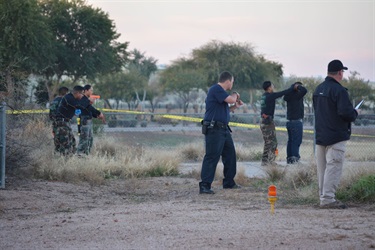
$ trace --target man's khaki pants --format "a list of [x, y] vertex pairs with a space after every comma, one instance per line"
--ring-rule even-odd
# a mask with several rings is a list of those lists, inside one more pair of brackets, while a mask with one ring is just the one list
[[316, 145], [316, 159], [317, 169], [319, 188], [320, 201], [320, 205], [325, 205], [336, 201], [335, 198], [335, 194], [341, 178], [346, 148], [346, 141], [342, 141], [332, 145], [326, 146]]

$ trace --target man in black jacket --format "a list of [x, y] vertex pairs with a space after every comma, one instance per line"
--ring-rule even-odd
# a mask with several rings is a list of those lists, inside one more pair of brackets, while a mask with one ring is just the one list
[[303, 128], [304, 108], [303, 97], [307, 94], [307, 89], [303, 87], [301, 82], [296, 82], [297, 86], [297, 91], [284, 95], [284, 99], [287, 103], [287, 120], [286, 126], [288, 134], [287, 153], [287, 164], [294, 164], [299, 162], [300, 158], [299, 150], [302, 142], [303, 132]]
[[335, 194], [341, 178], [346, 147], [346, 142], [350, 139], [351, 133], [351, 122], [354, 122], [358, 115], [358, 111], [353, 106], [350, 100], [347, 90], [339, 83], [343, 78], [344, 70], [348, 69], [338, 60], [333, 60], [328, 65], [328, 75], [323, 83], [317, 86], [313, 95], [313, 103], [315, 118], [316, 161], [317, 167], [319, 187], [320, 203], [320, 208], [334, 208], [343, 209], [348, 207], [343, 203], [335, 199]]
[[84, 87], [76, 85], [73, 89], [71, 93], [65, 95], [62, 99], [60, 103], [56, 117], [56, 124], [57, 128], [54, 140], [55, 140], [55, 144], [62, 155], [73, 155], [76, 151], [76, 143], [75, 138], [72, 131], [70, 122], [74, 115], [83, 108], [89, 108], [90, 104], [89, 99], [80, 101], [84, 95], [83, 93]]

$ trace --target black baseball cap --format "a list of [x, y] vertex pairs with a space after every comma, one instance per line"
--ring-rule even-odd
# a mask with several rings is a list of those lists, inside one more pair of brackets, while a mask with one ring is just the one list
[[348, 68], [344, 66], [342, 62], [341, 61], [336, 59], [336, 60], [331, 61], [328, 65], [328, 72], [337, 72], [341, 70], [348, 70]]

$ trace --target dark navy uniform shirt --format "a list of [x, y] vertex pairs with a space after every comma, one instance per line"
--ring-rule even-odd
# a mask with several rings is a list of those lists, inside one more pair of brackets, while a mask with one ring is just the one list
[[224, 101], [229, 95], [219, 84], [215, 84], [209, 88], [206, 99], [206, 110], [204, 118], [205, 121], [218, 121], [228, 125], [230, 117], [230, 112], [228, 103]]

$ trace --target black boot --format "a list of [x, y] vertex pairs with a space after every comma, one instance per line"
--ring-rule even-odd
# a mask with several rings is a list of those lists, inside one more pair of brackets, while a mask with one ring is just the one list
[[200, 182], [199, 185], [199, 193], [202, 194], [214, 194], [214, 193], [213, 189], [212, 191], [210, 185], [205, 183]]

